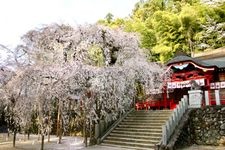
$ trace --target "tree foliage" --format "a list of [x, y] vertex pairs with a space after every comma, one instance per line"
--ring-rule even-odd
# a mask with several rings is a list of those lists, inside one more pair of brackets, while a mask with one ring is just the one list
[[17, 49], [24, 54], [23, 60], [27, 63], [20, 63], [15, 70], [15, 75], [8, 81], [4, 85], [2, 90], [5, 90], [6, 105], [8, 109], [8, 117], [13, 119], [12, 120], [19, 125], [15, 127], [16, 131], [24, 131], [30, 128], [32, 119], [35, 118], [38, 129], [42, 136], [42, 141], [44, 141], [44, 135], [50, 132], [55, 119], [57, 119], [57, 127], [59, 138], [59, 144], [61, 141], [62, 132], [66, 132], [70, 129], [77, 125], [82, 124], [85, 131], [87, 127], [91, 128], [94, 124], [99, 123], [101, 119], [109, 120], [111, 119], [115, 120], [122, 114], [131, 108], [137, 95], [137, 83], [139, 83], [147, 94], [151, 94], [152, 89], [162, 89], [162, 75], [164, 71], [163, 67], [156, 63], [150, 63], [140, 47], [138, 36], [132, 33], [126, 33], [119, 29], [111, 29], [97, 25], [88, 25], [73, 27], [66, 25], [53, 24], [42, 28], [30, 31], [23, 36], [23, 44], [18, 46]]
[[[203, 0], [185, 0], [187, 1], [179, 0], [142, 0], [136, 4], [134, 8], [130, 18], [123, 19], [123, 25], [120, 24], [116, 27], [122, 28], [126, 31], [131, 32], [137, 32], [140, 34], [142, 47], [147, 49], [147, 54], [154, 60], [164, 62], [168, 61], [177, 51], [182, 51], [187, 53], [190, 55], [196, 51], [203, 50], [207, 48], [212, 48], [212, 49], [224, 46], [225, 41], [224, 36], [224, 21], [225, 11], [224, 7], [225, 5], [224, 1], [210, 0], [211, 1]], [[104, 23], [104, 25], [110, 26], [114, 23], [111, 20], [110, 24]]]

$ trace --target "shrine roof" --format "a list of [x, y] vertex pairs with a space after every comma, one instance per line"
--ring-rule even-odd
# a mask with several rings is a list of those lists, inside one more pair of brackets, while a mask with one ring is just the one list
[[209, 65], [213, 66], [213, 65], [218, 67], [220, 69], [225, 69], [225, 47], [219, 47], [221, 48], [213, 49], [208, 49], [201, 52], [195, 53], [194, 52], [194, 57], [199, 60], [200, 60], [205, 63]]
[[207, 67], [205, 68], [212, 67], [216, 67], [214, 66], [218, 67], [216, 64], [210, 63], [203, 61], [202, 61], [198, 59], [183, 55], [179, 55], [175, 57], [166, 63], [167, 67], [168, 66], [172, 64], [175, 64], [185, 62], [192, 62], [203, 67]]
[[212, 65], [216, 65], [218, 68], [225, 68], [225, 57], [220, 57], [222, 58], [218, 58], [210, 59], [202, 60], [202, 62], [209, 64], [212, 66]]

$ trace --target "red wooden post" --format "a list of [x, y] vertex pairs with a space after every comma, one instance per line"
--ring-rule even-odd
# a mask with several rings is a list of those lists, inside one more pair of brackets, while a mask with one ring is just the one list
[[164, 86], [163, 91], [163, 96], [164, 108], [167, 108], [167, 86]]

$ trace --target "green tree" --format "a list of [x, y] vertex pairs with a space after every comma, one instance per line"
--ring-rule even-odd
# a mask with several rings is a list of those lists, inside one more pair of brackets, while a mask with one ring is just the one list
[[182, 8], [182, 10], [179, 15], [179, 19], [181, 24], [181, 27], [179, 29], [181, 33], [184, 37], [185, 41], [185, 43], [188, 49], [186, 50], [192, 55], [194, 51], [194, 38], [195, 34], [199, 31], [200, 25], [200, 21], [198, 20], [202, 17], [199, 15], [198, 14], [198, 10], [197, 10], [199, 7], [186, 6]]
[[91, 62], [90, 64], [96, 64], [94, 65], [101, 67], [99, 66], [103, 66], [105, 65], [104, 61], [105, 62], [103, 54], [103, 51], [100, 46], [96, 45], [92, 45], [94, 46], [89, 47], [88, 52], [88, 54], [90, 58]]
[[113, 19], [114, 15], [112, 13], [108, 13], [105, 17], [105, 18], [107, 22], [107, 23], [111, 23]]
[[146, 49], [145, 51], [150, 58], [149, 60], [164, 62], [168, 61], [177, 51], [181, 51], [185, 52], [190, 55], [196, 51], [201, 50], [205, 48], [216, 48], [224, 46], [225, 33], [225, 2], [223, 1], [214, 0], [210, 2], [206, 0], [142, 0], [136, 4], [131, 14], [130, 18], [120, 19], [124, 21], [122, 21], [118, 24], [113, 22], [103, 24], [110, 27], [122, 27], [125, 31], [130, 32], [137, 32], [140, 36], [141, 46]]

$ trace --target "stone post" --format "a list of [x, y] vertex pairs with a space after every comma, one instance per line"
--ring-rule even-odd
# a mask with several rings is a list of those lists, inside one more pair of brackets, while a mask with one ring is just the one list
[[100, 136], [102, 136], [105, 130], [105, 120], [104, 119], [100, 120], [100, 124], [99, 122], [100, 128]]
[[215, 90], [215, 93], [216, 105], [220, 105], [221, 104], [220, 101], [220, 97], [219, 90]]
[[200, 108], [202, 104], [202, 100], [203, 96], [202, 97], [203, 92], [200, 90], [190, 90], [192, 91], [188, 91], [189, 95], [189, 108]]
[[178, 123], [179, 119], [177, 118], [179, 118], [178, 113], [178, 108], [180, 106], [177, 106], [177, 107], [174, 111], [175, 115], [175, 120], [176, 118], [175, 123], [175, 127]]
[[163, 145], [167, 145], [167, 136], [166, 125], [163, 125], [162, 128], [162, 143]]
[[203, 92], [205, 93], [205, 103], [208, 107], [209, 103], [209, 92], [207, 91]]

